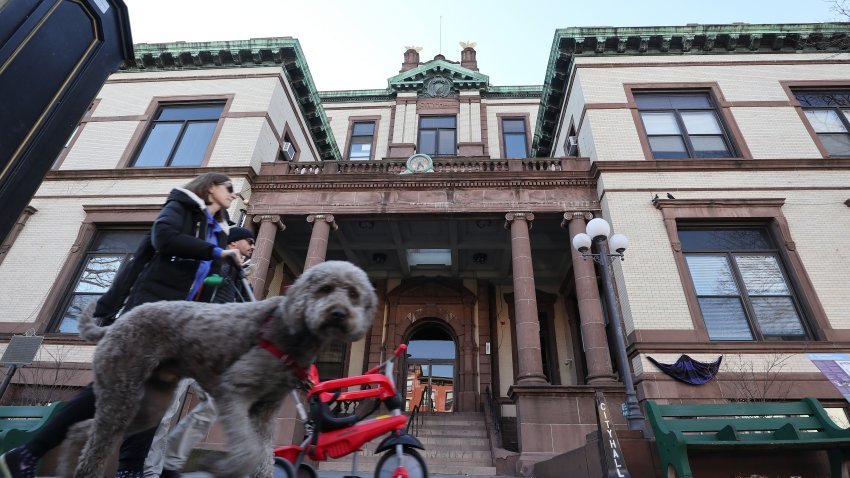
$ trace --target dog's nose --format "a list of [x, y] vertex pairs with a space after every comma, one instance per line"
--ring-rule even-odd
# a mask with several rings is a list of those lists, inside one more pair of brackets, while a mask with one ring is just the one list
[[347, 316], [347, 314], [345, 310], [341, 308], [335, 308], [330, 311], [331, 320], [332, 319], [336, 321], [340, 321], [344, 320]]

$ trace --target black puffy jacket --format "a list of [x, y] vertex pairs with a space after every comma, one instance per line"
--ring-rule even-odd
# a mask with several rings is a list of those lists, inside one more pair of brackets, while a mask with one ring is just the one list
[[[151, 229], [151, 242], [156, 252], [134, 284], [125, 308], [126, 311], [139, 304], [162, 300], [185, 300], [192, 286], [200, 261], [211, 259], [214, 245], [205, 240], [207, 233], [207, 220], [203, 201], [188, 190], [177, 188], [171, 191], [163, 208], [157, 217]], [[222, 231], [217, 234], [218, 247], [226, 249], [228, 228], [225, 217]], [[216, 259], [212, 263], [210, 274], [219, 273], [220, 261]], [[210, 291], [202, 291], [200, 301], [208, 300]]]

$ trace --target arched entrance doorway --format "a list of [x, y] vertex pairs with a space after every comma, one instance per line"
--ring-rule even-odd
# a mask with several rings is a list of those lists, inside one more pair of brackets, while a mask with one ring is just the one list
[[456, 342], [447, 328], [435, 320], [428, 320], [412, 332], [407, 342], [405, 397], [406, 410], [411, 411], [418, 405], [420, 412], [451, 412], [455, 410], [455, 397], [457, 373], [456, 361], [457, 353]]

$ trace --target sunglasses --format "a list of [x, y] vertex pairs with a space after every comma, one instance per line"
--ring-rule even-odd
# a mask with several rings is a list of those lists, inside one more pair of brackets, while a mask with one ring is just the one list
[[228, 182], [224, 183], [220, 183], [216, 185], [224, 185], [226, 188], [228, 192], [232, 194], [234, 191], [234, 189], [232, 183]]

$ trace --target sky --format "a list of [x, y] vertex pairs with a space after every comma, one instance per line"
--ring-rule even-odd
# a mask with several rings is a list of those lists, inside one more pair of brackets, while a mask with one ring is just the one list
[[475, 42], [479, 71], [489, 76], [491, 86], [542, 85], [556, 28], [575, 26], [640, 26], [731, 23], [813, 23], [842, 20], [831, 9], [834, 0], [714, 0], [710, 2], [658, 0], [609, 0], [605, 1], [547, 0], [506, 1], [502, 0], [430, 0], [426, 2], [371, 0], [157, 0], [126, 0], [134, 43], [158, 43], [180, 41], [213, 41], [290, 36], [299, 40], [318, 90], [381, 89], [387, 87], [387, 79], [398, 73], [406, 46], [422, 47], [420, 61], [425, 62], [441, 52], [448, 60], [460, 61], [461, 41]]

